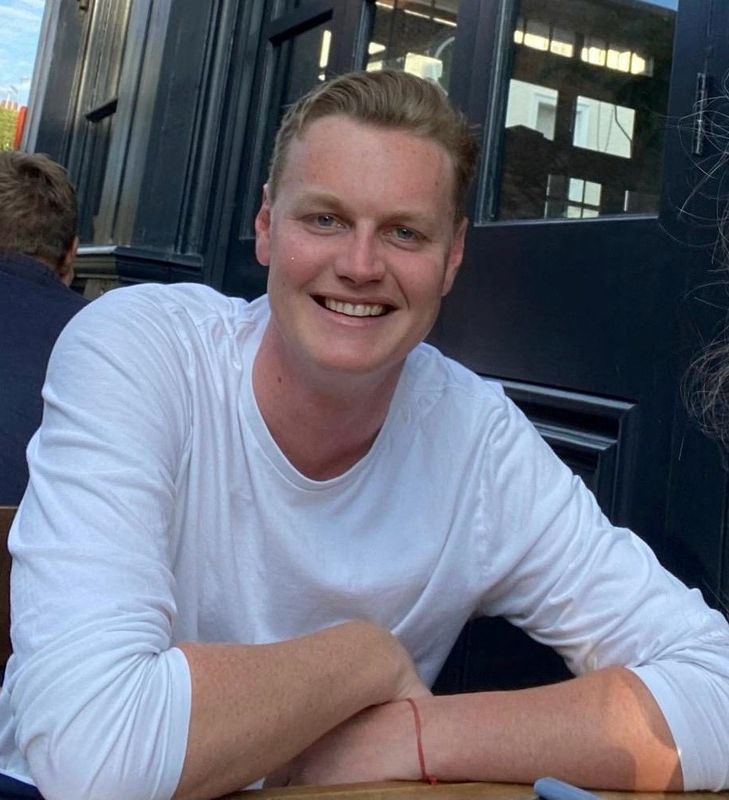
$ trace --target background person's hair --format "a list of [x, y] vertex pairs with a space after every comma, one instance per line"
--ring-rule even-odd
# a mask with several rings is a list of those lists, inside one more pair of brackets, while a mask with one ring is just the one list
[[[682, 387], [685, 403], [705, 433], [714, 438], [721, 444], [725, 467], [729, 468], [729, 311], [727, 323], [721, 333], [693, 360]], [[708, 163], [699, 165], [701, 176], [700, 185], [704, 197], [709, 197], [721, 209], [719, 213], [718, 236], [713, 256], [714, 262], [727, 270], [729, 265], [729, 75], [727, 73], [721, 94], [712, 100], [709, 114], [708, 137], [716, 155], [711, 156]], [[717, 285], [727, 291], [727, 281], [725, 276]], [[693, 132], [695, 120], [688, 118]], [[716, 226], [716, 215], [710, 223]], [[702, 224], [709, 221], [701, 219]]]
[[0, 251], [19, 252], [42, 260], [55, 267], [61, 266], [64, 257], [73, 244], [77, 228], [77, 204], [75, 191], [64, 168], [47, 156], [40, 154], [29, 154], [16, 151], [0, 151]]
[[[729, 469], [729, 324], [696, 358], [691, 365], [683, 386], [684, 399], [688, 408], [706, 434], [718, 440], [722, 446], [724, 462]], [[717, 250], [724, 261], [725, 266], [729, 269], [729, 203], [723, 213], [720, 223], [720, 240]], [[729, 151], [727, 157], [727, 164], [729, 169]]]
[[290, 143], [294, 137], [301, 137], [309, 124], [323, 117], [340, 114], [357, 121], [385, 128], [400, 129], [433, 141], [442, 146], [452, 159], [455, 170], [455, 192], [454, 201], [457, 219], [464, 215], [469, 186], [474, 174], [479, 148], [464, 116], [452, 107], [445, 93], [437, 84], [402, 71], [384, 70], [371, 72], [355, 72], [342, 75], [316, 87], [294, 104], [286, 113], [277, 134], [270, 166], [268, 183], [270, 198], [274, 201]]

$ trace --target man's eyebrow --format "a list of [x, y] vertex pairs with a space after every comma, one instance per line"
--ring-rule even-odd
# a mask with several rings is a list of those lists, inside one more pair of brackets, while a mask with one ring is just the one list
[[329, 192], [325, 191], [307, 190], [298, 197], [295, 201], [296, 207], [319, 204], [329, 207], [343, 208], [343, 204], [337, 196]]
[[425, 212], [419, 212], [416, 210], [395, 210], [388, 213], [386, 218], [395, 223], [400, 223], [418, 225], [425, 225], [432, 222], [432, 216]]

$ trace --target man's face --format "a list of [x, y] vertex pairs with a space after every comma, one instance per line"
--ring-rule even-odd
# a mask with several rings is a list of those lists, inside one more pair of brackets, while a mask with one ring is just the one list
[[462, 258], [466, 220], [454, 225], [453, 184], [455, 178], [451, 158], [439, 144], [400, 130], [379, 128], [338, 115], [321, 118], [310, 124], [301, 138], [292, 139], [273, 203], [266, 192], [256, 222], [258, 260], [269, 267], [268, 291], [272, 313], [272, 334], [280, 359], [296, 368], [376, 375], [399, 369], [408, 352], [428, 334], [436, 318], [442, 297], [449, 291]]

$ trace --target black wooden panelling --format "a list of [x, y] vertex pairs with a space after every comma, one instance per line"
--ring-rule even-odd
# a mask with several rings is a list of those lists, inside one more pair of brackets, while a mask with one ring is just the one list
[[102, 195], [115, 125], [132, 0], [121, 0], [115, 3], [97, 2], [90, 6], [86, 44], [80, 59], [83, 66], [78, 87], [76, 116], [68, 156], [68, 168], [76, 183], [79, 202], [79, 232], [83, 242], [102, 242], [104, 237], [95, 225], [103, 206]]
[[109, 246], [85, 247], [79, 254], [77, 261], [77, 273], [83, 275], [83, 279], [98, 279], [125, 284], [148, 282], [168, 283], [175, 282], [197, 282], [201, 280], [203, 262], [201, 256], [193, 254], [187, 256], [153, 249], [111, 245]]
[[501, 381], [506, 393], [521, 409], [536, 427], [558, 456], [577, 474], [595, 494], [602, 509], [614, 523], [620, 524], [620, 513], [625, 504], [616, 487], [629, 487], [633, 481], [631, 452], [634, 446], [633, 435], [638, 409], [634, 403], [510, 381]]
[[80, 82], [83, 74], [83, 55], [86, 46], [90, 17], [87, 11], [69, 3], [57, 3], [49, 9], [44, 21], [43, 38], [34, 76], [35, 92], [29, 109], [27, 146], [31, 151], [47, 153], [61, 163], [67, 164], [69, 149], [75, 129], [74, 123]]
[[212, 197], [212, 182], [231, 52], [232, 33], [236, 22], [237, 2], [198, 3], [193, 0], [178, 0], [172, 5], [166, 28], [159, 31], [164, 40], [150, 42], [150, 47], [165, 47], [157, 89], [143, 181], [144, 189], [139, 199], [132, 244], [161, 248], [173, 252], [200, 252], [207, 213]]
[[437, 694], [515, 689], [552, 683], [572, 677], [563, 660], [555, 651], [531, 639], [522, 631], [500, 618], [479, 618], [468, 623], [459, 636], [433, 687], [433, 691]]
[[[103, 277], [126, 283], [142, 280], [213, 280], [213, 262], [221, 256], [230, 223], [229, 202], [223, 190], [231, 170], [237, 171], [243, 139], [242, 132], [249, 109], [251, 80], [258, 55], [263, 3], [225, 0], [202, 4], [180, 0], [171, 5], [138, 0], [133, 6], [127, 45], [121, 71], [122, 85], [105, 167], [96, 171], [97, 182], [104, 180], [103, 203], [95, 222], [96, 237], [85, 236], [77, 271], [82, 278]], [[83, 150], [85, 142], [77, 141], [76, 150]]]

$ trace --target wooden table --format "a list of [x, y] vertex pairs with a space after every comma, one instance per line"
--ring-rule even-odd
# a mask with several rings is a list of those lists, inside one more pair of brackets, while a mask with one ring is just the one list
[[[420, 798], [427, 800], [536, 800], [532, 785], [489, 783], [443, 783], [432, 786], [419, 782], [385, 782], [381, 783], [365, 783], [326, 787], [298, 786], [242, 792], [230, 795], [223, 800], [416, 800]], [[594, 791], [602, 800], [729, 800], [729, 793], [647, 793]]]

